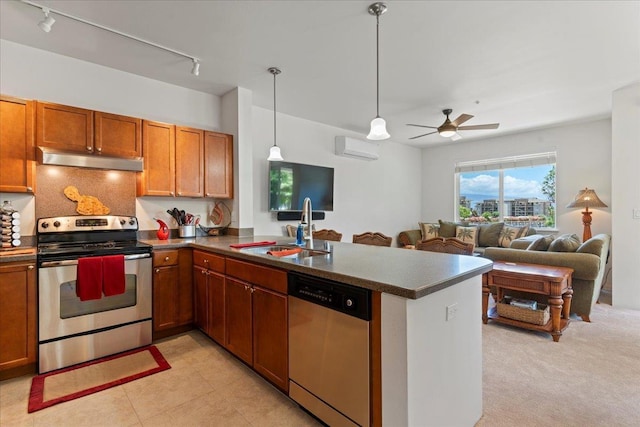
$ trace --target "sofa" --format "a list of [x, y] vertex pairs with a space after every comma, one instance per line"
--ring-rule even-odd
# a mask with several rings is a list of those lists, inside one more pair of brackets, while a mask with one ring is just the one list
[[398, 247], [409, 248], [414, 248], [417, 242], [421, 240], [426, 240], [435, 237], [456, 238], [466, 243], [470, 242], [475, 244], [474, 253], [482, 255], [487, 247], [510, 247], [511, 243], [520, 237], [534, 235], [536, 234], [536, 230], [530, 227], [525, 226], [519, 227], [514, 227], [506, 225], [502, 222], [488, 223], [483, 223], [476, 225], [471, 224], [467, 222], [453, 222], [440, 220], [436, 223], [418, 222], [419, 228], [400, 232], [397, 238]]
[[[598, 299], [605, 277], [606, 266], [608, 259], [611, 237], [605, 233], [594, 236], [582, 244], [577, 236], [565, 234], [557, 237], [537, 235], [529, 236], [515, 240], [509, 248], [488, 247], [484, 250], [483, 257], [495, 261], [499, 261], [568, 267], [573, 269], [572, 281], [573, 295], [570, 312], [579, 316], [585, 321], [589, 322], [591, 309]], [[521, 294], [513, 293], [513, 297], [521, 297], [529, 299], [537, 299], [542, 303], [547, 303], [544, 297], [531, 294]], [[570, 242], [563, 247], [563, 241]]]

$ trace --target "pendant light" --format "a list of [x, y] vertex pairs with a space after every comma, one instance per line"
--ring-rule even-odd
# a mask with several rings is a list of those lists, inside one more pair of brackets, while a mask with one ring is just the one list
[[267, 70], [273, 75], [274, 89], [274, 100], [273, 104], [274, 126], [274, 140], [273, 145], [270, 149], [269, 155], [267, 161], [283, 161], [283, 158], [281, 154], [280, 149], [277, 145], [276, 140], [276, 76], [281, 73], [280, 69], [276, 67], [271, 67]]
[[370, 132], [367, 136], [367, 139], [372, 140], [384, 140], [390, 138], [390, 134], [386, 131], [386, 122], [379, 114], [379, 18], [387, 9], [387, 5], [381, 2], [377, 2], [370, 5], [368, 9], [369, 14], [376, 16], [376, 117], [371, 121]]

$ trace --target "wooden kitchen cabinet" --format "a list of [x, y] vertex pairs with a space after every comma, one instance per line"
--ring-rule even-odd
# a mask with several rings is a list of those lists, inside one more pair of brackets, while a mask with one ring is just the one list
[[33, 262], [15, 262], [13, 263], [0, 264], [0, 380], [35, 372], [37, 342], [36, 341], [36, 314], [37, 310], [36, 289], [36, 270]]
[[[193, 324], [193, 288], [191, 267], [192, 263], [191, 249], [183, 248], [184, 249], [162, 250], [154, 251], [153, 256], [153, 326], [154, 338], [158, 338], [157, 333]], [[166, 336], [171, 334], [161, 334]]]
[[224, 198], [228, 199], [233, 197], [233, 135], [205, 131], [204, 136], [204, 189], [205, 197]]
[[2, 164], [0, 171], [0, 192], [21, 193], [35, 193], [35, 169], [36, 165], [35, 158], [34, 132], [35, 126], [35, 111], [34, 102], [0, 95], [0, 157]]
[[194, 280], [194, 322], [197, 327], [210, 337], [220, 344], [224, 346], [225, 340], [225, 283], [226, 279], [224, 275], [225, 267], [225, 258], [217, 255], [195, 250], [193, 254], [193, 258], [194, 270], [193, 274]]
[[175, 186], [177, 196], [186, 197], [204, 197], [204, 131], [198, 129], [176, 126], [175, 139]]
[[36, 138], [37, 146], [46, 147], [67, 151], [71, 151], [83, 153], [92, 153], [94, 148], [93, 143], [93, 111], [74, 107], [38, 101], [36, 104]]
[[227, 259], [227, 276], [225, 290], [226, 336], [225, 347], [237, 356], [252, 366], [254, 370], [284, 391], [288, 392], [288, 330], [287, 275], [285, 271], [232, 259]]
[[130, 158], [138, 157], [142, 156], [142, 119], [95, 111], [94, 114], [95, 127], [94, 132], [94, 151], [106, 156]]
[[144, 120], [142, 124], [143, 130], [143, 153], [144, 171], [137, 174], [137, 196], [175, 196], [175, 125]]

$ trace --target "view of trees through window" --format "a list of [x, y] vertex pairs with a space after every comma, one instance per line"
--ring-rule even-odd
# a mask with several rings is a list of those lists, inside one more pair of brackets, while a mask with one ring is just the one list
[[465, 171], [457, 173], [459, 193], [459, 219], [475, 223], [502, 221], [512, 225], [529, 225], [536, 228], [554, 228], [556, 223], [555, 194], [555, 164], [551, 163], [526, 167], [521, 167], [476, 171]]

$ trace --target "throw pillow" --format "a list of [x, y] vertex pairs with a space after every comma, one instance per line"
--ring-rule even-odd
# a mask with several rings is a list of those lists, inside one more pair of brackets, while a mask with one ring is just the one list
[[517, 239], [526, 235], [528, 231], [529, 227], [528, 226], [520, 227], [513, 227], [505, 225], [502, 230], [500, 234], [498, 245], [501, 247], [509, 248], [513, 240]]
[[448, 238], [456, 236], [456, 226], [466, 226], [470, 225], [466, 222], [455, 222], [445, 221], [439, 220], [439, 233], [438, 237], [443, 237]]
[[483, 247], [495, 247], [499, 246], [499, 240], [500, 234], [504, 226], [504, 222], [500, 222], [496, 223], [488, 224], [483, 224], [478, 227], [478, 246]]
[[470, 227], [456, 226], [456, 239], [466, 243], [472, 243], [476, 246], [477, 238], [477, 227]]
[[425, 240], [437, 237], [439, 237], [439, 223], [427, 223], [419, 222], [419, 227], [421, 231], [421, 240]]
[[578, 247], [576, 252], [581, 253], [588, 253], [600, 256], [602, 255], [602, 248], [605, 243], [604, 239], [596, 238], [591, 238]]
[[549, 252], [575, 252], [579, 248], [581, 244], [579, 239], [577, 235], [573, 234], [565, 234], [556, 238], [550, 245], [548, 249]]
[[532, 242], [527, 248], [527, 250], [538, 251], [547, 251], [551, 243], [555, 239], [555, 235], [550, 235], [546, 236], [542, 236]]

